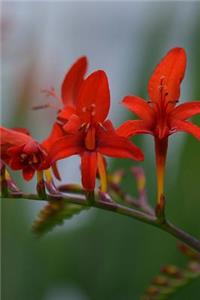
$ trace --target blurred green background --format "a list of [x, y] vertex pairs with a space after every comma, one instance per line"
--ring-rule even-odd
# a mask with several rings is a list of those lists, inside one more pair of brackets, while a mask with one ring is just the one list
[[[56, 112], [49, 110], [35, 112], [31, 111], [31, 106], [43, 103], [47, 100], [40, 93], [40, 88], [48, 88], [52, 85], [59, 91], [60, 84], [66, 71], [76, 58], [82, 55], [88, 55], [90, 64], [89, 70], [104, 69], [109, 74], [112, 99], [111, 115], [116, 125], [128, 117], [133, 117], [118, 104], [123, 96], [131, 94], [147, 97], [146, 89], [148, 80], [154, 67], [169, 49], [176, 46], [184, 47], [188, 55], [188, 64], [186, 77], [182, 85], [181, 100], [200, 100], [200, 2], [66, 2], [51, 3], [45, 2], [4, 2], [2, 13], [2, 119], [4, 127], [24, 126], [29, 128], [35, 137], [43, 138], [48, 134]], [[95, 209], [82, 213], [39, 240], [31, 233], [31, 224], [43, 204], [22, 200], [1, 200], [2, 216], [1, 228], [2, 238], [2, 300], [137, 300], [163, 265], [170, 263], [184, 265], [185, 260], [176, 248], [176, 240], [164, 232], [126, 217]], [[200, 213], [200, 148], [199, 143], [193, 137], [182, 134], [178, 134], [170, 138], [170, 149], [167, 172], [167, 214], [172, 221], [197, 237], [200, 237], [199, 217]], [[152, 137], [141, 137], [136, 139], [136, 143], [145, 149], [146, 160], [143, 164], [147, 177], [147, 187], [150, 200], [154, 205], [155, 193], [155, 176]], [[176, 300], [200, 299], [200, 279], [170, 298]], [[73, 160], [69, 159], [64, 167], [60, 165], [64, 181], [79, 181], [78, 168], [78, 159]], [[131, 161], [111, 160], [110, 169], [114, 170], [119, 167], [130, 168]], [[24, 190], [33, 189], [35, 182], [23, 187], [20, 174], [15, 174], [16, 179]], [[125, 177], [124, 186], [131, 190], [132, 179], [129, 175]], [[136, 196], [136, 190], [131, 191]], [[200, 120], [196, 118], [198, 125]]]

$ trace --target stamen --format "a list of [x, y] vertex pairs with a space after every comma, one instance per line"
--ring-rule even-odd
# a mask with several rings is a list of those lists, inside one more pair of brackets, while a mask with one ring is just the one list
[[42, 92], [40, 93], [44, 93], [47, 97], [51, 97], [49, 96], [54, 97], [56, 96], [55, 90], [52, 86], [50, 89], [43, 89], [39, 90]]
[[93, 117], [96, 113], [95, 108], [96, 108], [96, 104], [92, 103], [91, 105], [87, 107], [83, 107], [82, 110], [82, 112], [86, 113], [87, 112], [91, 114]]
[[52, 86], [49, 90], [47, 89], [41, 89], [41, 93], [43, 93], [47, 96], [45, 97], [51, 97], [58, 100], [60, 102], [61, 102], [62, 105], [63, 103], [62, 99], [58, 96], [57, 95], [54, 88]]
[[33, 156], [32, 160], [34, 164], [38, 163], [39, 161], [36, 155], [33, 155]]
[[50, 103], [47, 103], [47, 104], [35, 106], [32, 107], [33, 110], [37, 110], [42, 109], [50, 108], [58, 110], [61, 109], [59, 107]]
[[[59, 101], [62, 105], [63, 103], [62, 99], [56, 95], [55, 89], [52, 87], [51, 89], [47, 90], [45, 89], [41, 90], [41, 93], [44, 93], [46, 97], [52, 97]], [[41, 109], [52, 108], [58, 110], [60, 109], [60, 107], [56, 105], [49, 103], [45, 103], [47, 104], [37, 105], [32, 107], [33, 110], [37, 110]]]
[[22, 153], [21, 155], [20, 153], [20, 158], [23, 160], [28, 156], [24, 153]]
[[108, 131], [107, 130], [103, 125], [102, 123], [98, 122], [98, 124], [104, 131]]
[[91, 106], [91, 115], [94, 116], [95, 116], [96, 112], [96, 104], [92, 103]]
[[90, 123], [87, 123], [85, 127], [85, 132], [87, 132], [90, 126]]

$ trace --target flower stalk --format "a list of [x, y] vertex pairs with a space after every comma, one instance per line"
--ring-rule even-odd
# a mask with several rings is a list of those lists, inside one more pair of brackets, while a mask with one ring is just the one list
[[[200, 253], [200, 240], [199, 240], [181, 229], [173, 224], [167, 220], [161, 223], [157, 216], [154, 216], [140, 210], [117, 203], [114, 199], [110, 199], [113, 201], [103, 201], [99, 198], [97, 193], [88, 196], [92, 197], [87, 202], [86, 198], [75, 196], [76, 197], [61, 195], [63, 196], [59, 198], [65, 203], [80, 204], [87, 207], [94, 207], [109, 211], [115, 212], [115, 213], [127, 216], [147, 224], [157, 227], [163, 231], [168, 233], [189, 246], [193, 249]], [[13, 195], [11, 194], [6, 196], [2, 197], [7, 199], [12, 198], [16, 198], [29, 200], [42, 201], [54, 201], [58, 198], [48, 194], [47, 199], [41, 199], [38, 195], [34, 194], [29, 194]], [[73, 189], [70, 193], [73, 194]]]
[[164, 195], [164, 187], [165, 173], [165, 169], [167, 153], [168, 142], [168, 138], [160, 139], [155, 137], [155, 145], [156, 163], [157, 182], [157, 204], [160, 205], [161, 205], [162, 199]]

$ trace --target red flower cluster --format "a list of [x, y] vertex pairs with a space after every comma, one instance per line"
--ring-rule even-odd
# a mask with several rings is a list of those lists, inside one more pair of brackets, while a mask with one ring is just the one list
[[[22, 169], [25, 180], [31, 179], [35, 171], [46, 169], [53, 165], [55, 174], [59, 177], [55, 164], [56, 161], [76, 154], [81, 156], [81, 170], [83, 187], [89, 191], [93, 191], [95, 187], [96, 175], [99, 174], [102, 192], [107, 190], [106, 177], [107, 177], [105, 156], [128, 158], [140, 161], [143, 160], [143, 153], [128, 138], [133, 135], [144, 133], [152, 134], [155, 139], [158, 182], [158, 201], [163, 193], [164, 171], [167, 149], [168, 136], [177, 131], [185, 131], [200, 139], [200, 128], [186, 120], [192, 116], [200, 113], [200, 101], [176, 105], [180, 95], [180, 84], [184, 76], [186, 64], [186, 55], [184, 50], [180, 48], [174, 48], [165, 56], [155, 70], [149, 82], [148, 89], [150, 100], [147, 102], [138, 96], [128, 96], [124, 98], [123, 104], [133, 111], [140, 119], [127, 121], [116, 130], [113, 126], [111, 121], [107, 118], [110, 106], [110, 94], [108, 80], [104, 71], [100, 70], [92, 73], [86, 79], [87, 61], [85, 56], [76, 61], [66, 75], [61, 87], [61, 97], [62, 107], [58, 112], [56, 121], [49, 137], [40, 144], [29, 135], [21, 130], [1, 128], [2, 139], [1, 144], [1, 160], [15, 170]], [[58, 98], [52, 89], [48, 94]]]

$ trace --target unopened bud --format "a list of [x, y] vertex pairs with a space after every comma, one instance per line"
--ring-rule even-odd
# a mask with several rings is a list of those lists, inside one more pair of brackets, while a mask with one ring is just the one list
[[181, 272], [181, 271], [177, 266], [173, 265], [166, 265], [168, 266], [163, 267], [161, 271], [166, 274], [173, 277], [178, 278], [182, 277]]
[[108, 193], [105, 193], [100, 191], [99, 194], [100, 199], [102, 202], [113, 203], [114, 203], [112, 199]]
[[146, 180], [143, 168], [139, 167], [132, 167], [131, 170], [133, 174], [136, 179], [137, 187], [138, 191], [140, 192], [144, 191], [146, 184]]
[[153, 284], [161, 286], [167, 286], [168, 284], [168, 280], [165, 276], [159, 275], [160, 276], [155, 277], [152, 282]]
[[155, 295], [159, 293], [159, 288], [155, 286], [150, 286], [147, 290], [147, 294], [151, 295]]
[[109, 178], [108, 176], [109, 181], [116, 185], [120, 184], [120, 183], [122, 179], [124, 174], [124, 170], [123, 169], [119, 169], [121, 170], [118, 170], [114, 172], [111, 174], [109, 174]]

